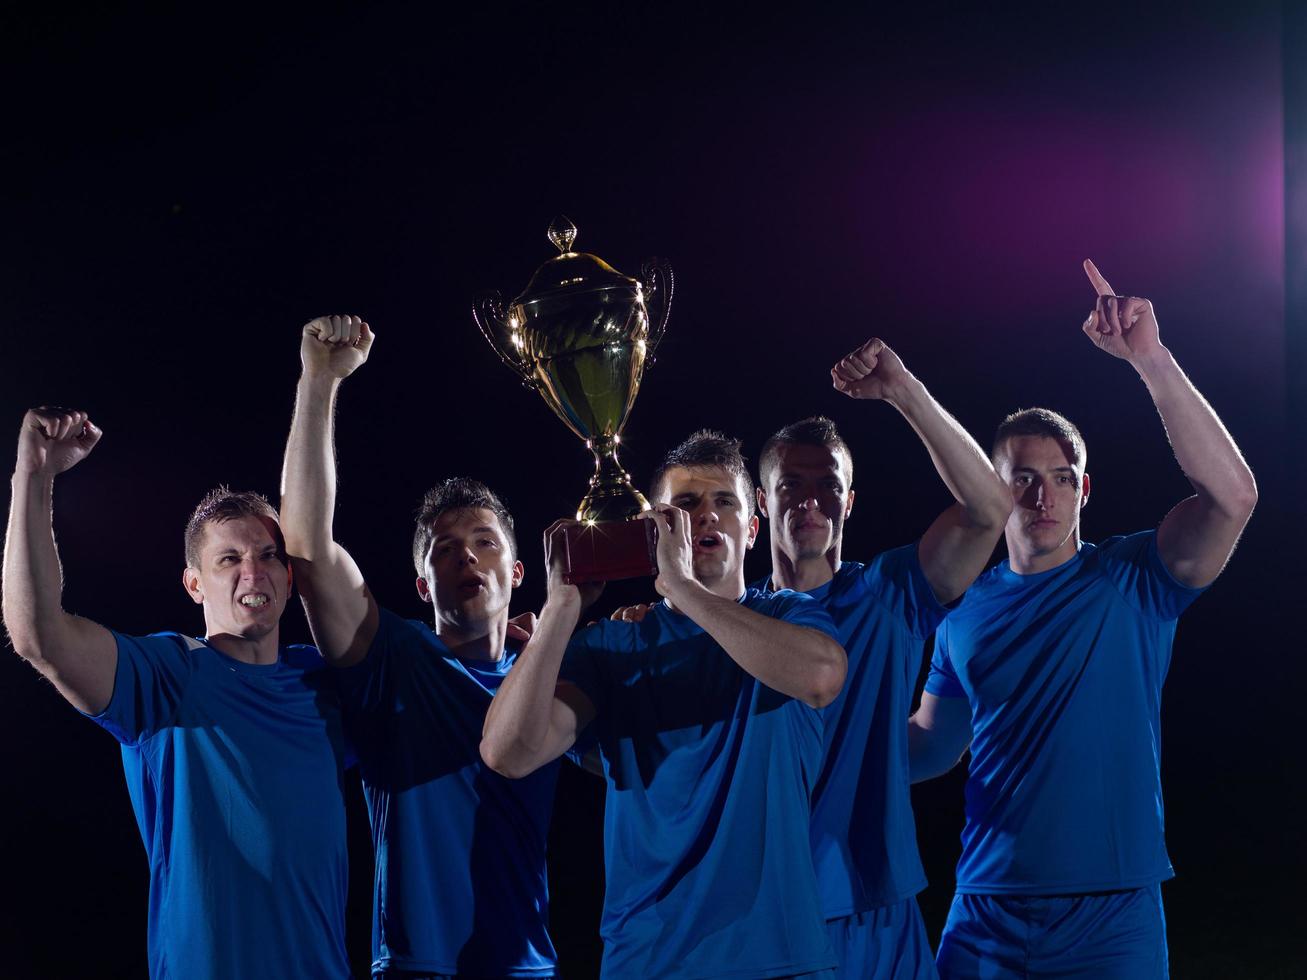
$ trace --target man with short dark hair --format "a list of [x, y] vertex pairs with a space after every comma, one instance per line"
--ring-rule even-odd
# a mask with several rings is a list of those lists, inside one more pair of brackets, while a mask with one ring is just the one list
[[1160, 700], [1178, 617], [1222, 571], [1256, 503], [1255, 480], [1228, 432], [1161, 342], [1150, 301], [1116, 295], [1091, 262], [1084, 267], [1099, 297], [1082, 329], [1101, 349], [1132, 364], [1149, 390], [1178, 461], [1196, 492], [1173, 508], [1157, 529], [1106, 540], [1098, 546], [1080, 541], [1080, 514], [1091, 493], [1083, 437], [1067, 419], [1044, 408], [1009, 415], [996, 434], [992, 457], [1016, 504], [1005, 530], [1009, 559], [984, 574], [938, 631], [932, 669], [909, 735], [913, 781], [946, 772], [971, 745], [965, 827], [955, 895], [936, 960], [944, 978], [1043, 976], [1098, 978], [1165, 977], [1167, 958], [1160, 883], [1173, 875], [1164, 840], [1160, 761]]
[[335, 482], [333, 439], [334, 404], [340, 383], [367, 360], [374, 338], [369, 326], [357, 316], [315, 318], [301, 332], [302, 371], [286, 455], [282, 496], [283, 526], [313, 634], [324, 657], [335, 666], [348, 728], [360, 761], [376, 856], [373, 902], [373, 977], [553, 977], [557, 958], [547, 931], [548, 905], [545, 847], [558, 766], [546, 766], [527, 780], [508, 780], [487, 769], [477, 752], [485, 713], [517, 658], [504, 644], [511, 634], [509, 602], [525, 571], [517, 557], [511, 516], [497, 496], [481, 483], [463, 478], [448, 479], [427, 493], [418, 516], [413, 548], [419, 597], [431, 605], [434, 626], [380, 609], [352, 556], [333, 538]]
[[989, 559], [1011, 507], [1010, 498], [982, 450], [881, 340], [872, 338], [832, 368], [834, 387], [851, 398], [883, 400], [899, 411], [922, 440], [953, 501], [916, 542], [881, 553], [865, 564], [842, 557], [844, 522], [854, 513], [853, 460], [848, 446], [830, 419], [813, 416], [782, 428], [765, 443], [760, 460], [759, 507], [770, 522], [772, 572], [756, 588], [801, 590], [821, 602], [836, 624], [850, 664], [844, 690], [824, 711], [824, 761], [814, 790], [811, 844], [829, 937], [840, 959], [841, 978], [933, 978], [935, 967], [915, 895], [927, 884], [916, 846], [907, 761], [907, 720], [925, 641]]
[[344, 919], [348, 869], [341, 773], [344, 752], [338, 703], [315, 652], [307, 647], [279, 645], [279, 624], [292, 584], [275, 511], [261, 495], [215, 490], [197, 508], [186, 527], [184, 587], [204, 612], [206, 635], [201, 641], [172, 632], [132, 638], [62, 610], [60, 565], [51, 527], [53, 480], [89, 454], [102, 435], [85, 412], [35, 408], [22, 421], [4, 561], [3, 613], [14, 649], [49, 679], [64, 698], [120, 740], [127, 785], [150, 865], [148, 960], [154, 978], [347, 978]]
[[487, 716], [481, 754], [497, 770], [517, 778], [597, 743], [606, 780], [604, 977], [750, 978], [827, 975], [835, 961], [826, 938], [807, 839], [809, 803], [820, 763], [821, 723], [817, 709], [833, 700], [843, 683], [846, 660], [829, 617], [817, 602], [789, 591], [768, 595], [744, 587], [743, 560], [757, 533], [751, 483], [737, 441], [703, 430], [672, 451], [652, 479], [650, 519], [658, 524], [656, 589], [665, 599], [640, 624], [604, 621], [571, 636], [586, 599], [578, 588], [564, 584], [558, 561], [565, 521], [547, 531], [548, 596], [534, 634]]

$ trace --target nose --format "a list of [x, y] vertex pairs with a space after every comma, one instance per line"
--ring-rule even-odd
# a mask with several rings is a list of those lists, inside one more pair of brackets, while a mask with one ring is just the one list
[[820, 505], [818, 501], [815, 497], [809, 496], [799, 504], [799, 509], [808, 512], [816, 511], [820, 509]]
[[467, 565], [474, 565], [478, 563], [477, 557], [473, 550], [469, 547], [465, 546], [460, 557], [460, 566]]

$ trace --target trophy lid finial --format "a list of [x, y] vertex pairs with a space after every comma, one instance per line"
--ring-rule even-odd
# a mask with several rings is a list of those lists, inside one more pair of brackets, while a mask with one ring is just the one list
[[577, 236], [577, 227], [564, 215], [559, 215], [552, 222], [547, 233], [549, 240], [559, 249], [560, 253], [566, 254], [572, 251], [572, 246]]

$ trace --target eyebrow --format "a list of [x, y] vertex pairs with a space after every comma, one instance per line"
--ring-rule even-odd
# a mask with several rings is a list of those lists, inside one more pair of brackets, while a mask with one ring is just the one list
[[[1076, 471], [1073, 466], [1060, 466], [1051, 468], [1050, 472], [1054, 472], [1059, 473], [1064, 472], [1074, 475]], [[1012, 473], [1037, 473], [1040, 471], [1033, 467], [1023, 466], [1021, 467], [1014, 467]]]
[[[441, 543], [456, 539], [458, 536], [447, 532], [435, 536], [432, 543]], [[489, 526], [480, 526], [472, 529], [471, 534], [489, 533], [493, 535], [497, 529]]]

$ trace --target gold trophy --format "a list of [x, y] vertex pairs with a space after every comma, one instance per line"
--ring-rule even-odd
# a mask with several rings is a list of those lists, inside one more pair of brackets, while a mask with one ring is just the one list
[[501, 360], [540, 395], [565, 425], [585, 441], [595, 458], [595, 472], [575, 515], [579, 525], [568, 530], [564, 577], [569, 584], [656, 574], [655, 552], [656, 532], [652, 521], [633, 519], [651, 507], [617, 460], [621, 434], [641, 384], [643, 374], [665, 331], [673, 288], [671, 268], [659, 259], [645, 261], [639, 281], [621, 274], [595, 255], [572, 251], [578, 229], [564, 216], [552, 222], [547, 235], [561, 253], [543, 264], [505, 312], [499, 293], [488, 294], [475, 304], [473, 314], [481, 333]]

